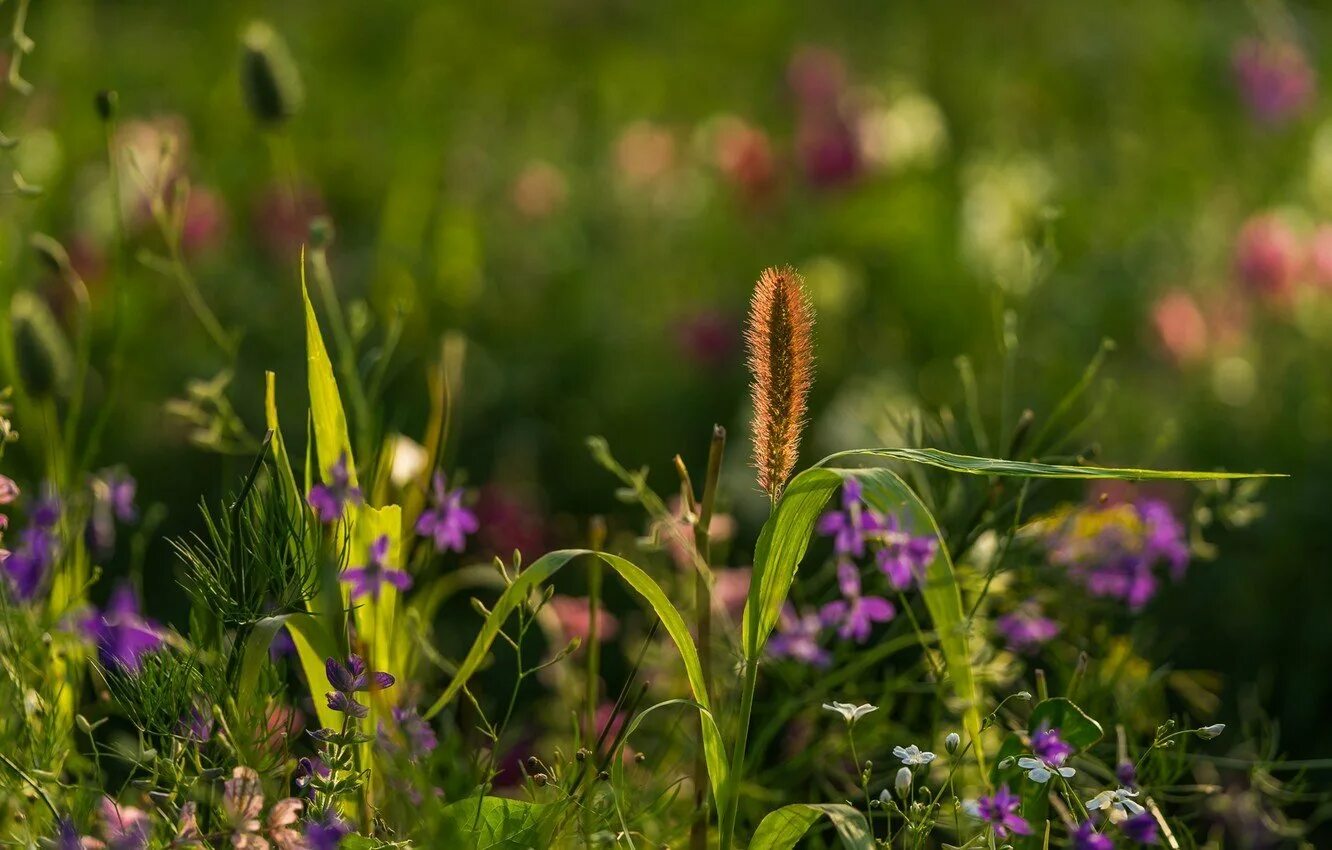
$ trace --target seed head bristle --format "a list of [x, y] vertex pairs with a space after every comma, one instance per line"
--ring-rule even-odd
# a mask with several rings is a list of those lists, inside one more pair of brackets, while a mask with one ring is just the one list
[[745, 337], [752, 380], [752, 397], [754, 408], [754, 461], [760, 486], [776, 503], [796, 463], [801, 435], [805, 424], [808, 393], [813, 380], [813, 355], [812, 334], [814, 314], [800, 275], [791, 267], [767, 269], [761, 274], [752, 296]]

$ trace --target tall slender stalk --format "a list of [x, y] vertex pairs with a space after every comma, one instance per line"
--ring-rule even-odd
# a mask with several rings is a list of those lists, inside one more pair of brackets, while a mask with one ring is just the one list
[[[589, 610], [585, 702], [586, 715], [585, 728], [589, 730], [594, 729], [599, 698], [600, 654], [599, 616], [602, 585], [602, 560], [595, 556], [589, 569], [589, 587], [588, 606]], [[589, 531], [589, 546], [594, 552], [603, 550], [607, 534], [604, 517], [594, 516]]]
[[[697, 556], [701, 565], [711, 566], [710, 527], [714, 510], [726, 439], [726, 431], [721, 425], [714, 425], [703, 493], [694, 525], [694, 542]], [[712, 605], [710, 576], [701, 569], [695, 569], [695, 603], [698, 632], [698, 645], [705, 691], [710, 700], [713, 694], [712, 645]], [[694, 776], [696, 815], [691, 832], [691, 847], [695, 850], [705, 850], [707, 842], [708, 820], [707, 800], [709, 785], [706, 760], [701, 749], [696, 755], [693, 768]], [[701, 737], [703, 720], [699, 717]]]

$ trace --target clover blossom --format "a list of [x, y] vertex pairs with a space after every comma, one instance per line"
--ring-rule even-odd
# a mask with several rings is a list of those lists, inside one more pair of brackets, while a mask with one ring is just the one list
[[412, 584], [412, 577], [404, 571], [390, 567], [388, 563], [390, 540], [387, 535], [381, 535], [371, 544], [368, 559], [364, 566], [344, 571], [341, 576], [341, 580], [352, 585], [350, 595], [352, 600], [367, 596], [378, 601], [383, 584], [388, 583], [400, 590], [407, 590]]
[[890, 621], [896, 614], [895, 608], [890, 601], [881, 597], [861, 595], [861, 580], [859, 569], [851, 561], [842, 560], [837, 566], [838, 582], [844, 598], [825, 604], [820, 611], [820, 618], [825, 626], [838, 625], [838, 636], [845, 640], [854, 640], [858, 643], [864, 643], [869, 637], [875, 623]]
[[306, 499], [322, 523], [332, 523], [342, 518], [347, 504], [359, 504], [363, 501], [361, 490], [351, 484], [351, 472], [347, 453], [343, 452], [329, 470], [325, 483], [312, 486]]
[[449, 491], [446, 486], [446, 479], [442, 471], [436, 471], [433, 477], [431, 506], [420, 514], [415, 526], [417, 535], [431, 538], [438, 553], [452, 551], [461, 553], [465, 547], [467, 535], [476, 532], [480, 525], [475, 513], [462, 505], [463, 489], [459, 488]]
[[973, 814], [992, 827], [995, 836], [1001, 840], [1007, 839], [1011, 835], [1030, 835], [1032, 831], [1030, 825], [1017, 813], [1021, 803], [1020, 798], [1009, 790], [1006, 784], [995, 791], [993, 795], [980, 797], [973, 806]]

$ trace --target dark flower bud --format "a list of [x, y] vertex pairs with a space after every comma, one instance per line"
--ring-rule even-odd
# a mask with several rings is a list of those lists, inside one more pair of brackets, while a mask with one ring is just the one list
[[241, 74], [242, 88], [246, 103], [251, 113], [260, 124], [272, 127], [282, 124], [294, 115], [303, 100], [303, 89], [299, 73], [283, 40], [269, 24], [257, 21], [249, 25], [244, 35]]
[[20, 378], [29, 395], [40, 398], [63, 393], [67, 390], [73, 374], [72, 358], [66, 338], [45, 303], [39, 297], [27, 292], [21, 291], [14, 294], [11, 304], [11, 318], [14, 348]]
[[585, 761], [590, 754], [589, 750], [585, 748], [581, 748], [575, 752], [575, 756], [576, 760], [580, 762]]
[[545, 786], [548, 781], [548, 776], [543, 773], [538, 773], [532, 776], [534, 782], [539, 786]]
[[99, 119], [105, 122], [111, 121], [115, 116], [118, 106], [118, 94], [113, 90], [104, 89], [97, 92], [94, 99], [94, 106]]
[[610, 775], [607, 771], [603, 770], [598, 773], [597, 778], [600, 781], [609, 781]]

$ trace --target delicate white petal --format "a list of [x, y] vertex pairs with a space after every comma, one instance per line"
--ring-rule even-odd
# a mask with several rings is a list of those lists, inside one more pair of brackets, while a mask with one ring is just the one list
[[1098, 810], [1107, 807], [1116, 796], [1115, 792], [1111, 791], [1103, 791], [1090, 800], [1086, 801], [1084, 805], [1090, 810]]
[[1123, 806], [1130, 814], [1135, 816], [1141, 814], [1145, 811], [1143, 807], [1132, 800], [1126, 799], [1121, 802]]
[[1028, 778], [1038, 783], [1045, 784], [1051, 777], [1051, 773], [1043, 766], [1038, 766], [1028, 771]]
[[1069, 767], [1062, 767], [1058, 769], [1058, 773], [1064, 778], [1071, 778], [1076, 774], [1076, 770]]
[[1037, 759], [1030, 757], [1023, 757], [1018, 759], [1017, 763], [1019, 767], [1025, 770], [1030, 770], [1034, 768], [1038, 768], [1043, 766], [1042, 762]]

